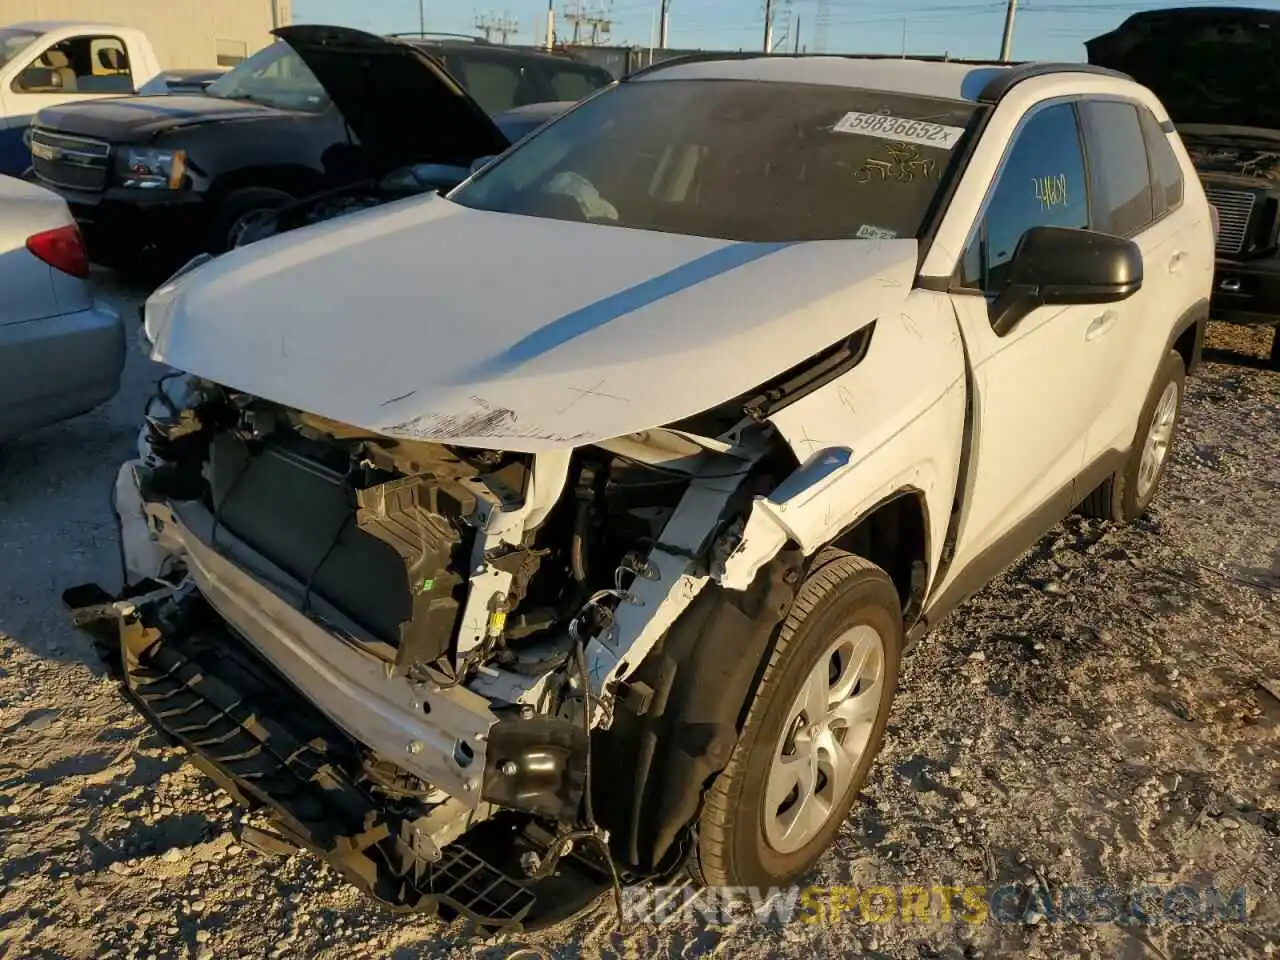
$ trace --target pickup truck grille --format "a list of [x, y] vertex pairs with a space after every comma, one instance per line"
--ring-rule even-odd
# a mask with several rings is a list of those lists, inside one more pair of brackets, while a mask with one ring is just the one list
[[105, 189], [108, 174], [111, 148], [109, 144], [99, 140], [72, 136], [36, 128], [31, 133], [31, 149], [35, 173], [40, 180], [51, 185], [76, 190], [99, 192]]
[[1228, 255], [1239, 255], [1244, 248], [1252, 216], [1257, 200], [1257, 194], [1249, 191], [1208, 188], [1205, 193], [1209, 201], [1218, 211], [1220, 226], [1216, 249], [1219, 254]]

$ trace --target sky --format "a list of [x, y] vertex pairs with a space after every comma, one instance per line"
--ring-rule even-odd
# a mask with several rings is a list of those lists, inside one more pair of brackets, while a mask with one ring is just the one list
[[[1008, 0], [771, 0], [775, 5], [774, 44], [792, 50], [798, 34], [800, 49], [807, 52], [898, 53], [904, 50], [916, 54], [946, 54], [966, 58], [995, 58], [999, 52]], [[475, 35], [477, 17], [513, 22], [512, 43], [544, 41], [547, 0], [293, 0], [293, 21], [347, 25], [377, 33], [419, 30], [419, 3], [428, 31]], [[1175, 6], [1245, 6], [1280, 11], [1278, 0], [1018, 0], [1013, 49], [1014, 59], [1084, 60], [1083, 41], [1112, 29], [1133, 12]], [[669, 0], [669, 47], [707, 49], [762, 49], [764, 35], [764, 0]], [[653, 44], [659, 0], [556, 0], [557, 34], [563, 41], [570, 26], [563, 16], [576, 7], [589, 14], [611, 17], [610, 44], [644, 46]]]

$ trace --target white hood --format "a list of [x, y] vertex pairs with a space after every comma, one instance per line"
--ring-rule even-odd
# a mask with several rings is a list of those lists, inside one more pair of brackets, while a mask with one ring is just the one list
[[672, 422], [747, 392], [902, 304], [917, 266], [916, 241], [828, 241], [793, 244], [750, 244], [476, 211], [433, 196], [378, 208], [242, 247], [159, 289], [147, 304], [146, 323], [154, 359], [232, 388], [390, 437], [532, 452], [595, 442]]

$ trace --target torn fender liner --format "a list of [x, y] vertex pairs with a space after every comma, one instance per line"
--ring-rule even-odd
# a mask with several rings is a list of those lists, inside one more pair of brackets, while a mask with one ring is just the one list
[[352, 884], [397, 912], [436, 911], [447, 919], [462, 915], [491, 928], [532, 928], [561, 921], [608, 889], [604, 867], [573, 856], [562, 858], [558, 876], [535, 882], [522, 879], [518, 858], [533, 846], [528, 837], [529, 818], [509, 813], [480, 824], [442, 850], [417, 834], [413, 822], [423, 809], [392, 803], [371, 792], [359, 778], [361, 749], [246, 646], [197, 594], [125, 605], [118, 619], [117, 667], [129, 696], [158, 730], [189, 750], [193, 761], [243, 804], [270, 807], [282, 834], [327, 860]]
[[791, 547], [759, 571], [747, 591], [730, 591], [713, 584], [704, 589], [620, 690], [615, 719], [608, 733], [598, 734], [593, 756], [599, 758], [595, 784], [609, 786], [592, 794], [601, 820], [615, 838], [615, 855], [640, 872], [660, 874], [669, 871], [680, 849], [675, 840], [697, 815], [703, 792], [714, 775], [726, 767], [777, 628], [791, 607], [805, 560], [800, 550]]

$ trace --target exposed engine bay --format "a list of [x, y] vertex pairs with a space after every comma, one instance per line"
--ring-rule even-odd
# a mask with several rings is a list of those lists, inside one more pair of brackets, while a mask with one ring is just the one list
[[1183, 137], [1189, 153], [1198, 171], [1204, 174], [1226, 174], [1274, 182], [1280, 182], [1280, 141], [1267, 146], [1242, 141], [1237, 137], [1188, 136]]
[[241, 246], [282, 233], [395, 201], [433, 192], [444, 192], [456, 186], [469, 174], [470, 169], [430, 163], [400, 168], [380, 177], [361, 181], [305, 198], [278, 211], [273, 211], [249, 224], [237, 238], [236, 246]]
[[[628, 743], [637, 743], [654, 687], [627, 679], [735, 549], [753, 496], [768, 492], [797, 466], [788, 449], [762, 442], [767, 423], [736, 445], [666, 429], [555, 454], [511, 454], [381, 437], [184, 375], [167, 377], [149, 407], [138, 459], [124, 466], [115, 487], [127, 587], [120, 598], [68, 594], [80, 625], [116, 619], [112, 635], [127, 691], [163, 730], [214, 759], [196, 761], [240, 799], [285, 811], [278, 824], [285, 839], [324, 854], [355, 883], [397, 909], [442, 908], [492, 924], [553, 922], [618, 878], [608, 838], [592, 806], [590, 742], [608, 734], [618, 709], [627, 714]], [[789, 587], [771, 573], [757, 621], [718, 616], [735, 647], [762, 644], [783, 614]], [[693, 795], [706, 775], [698, 748], [682, 758]], [[628, 760], [603, 752], [612, 788], [631, 774], [610, 765]], [[675, 833], [660, 842], [663, 862], [680, 858]], [[636, 848], [622, 862], [661, 867]], [[606, 822], [626, 821], [628, 809], [602, 811]], [[702, 753], [728, 756], [711, 742]]]

